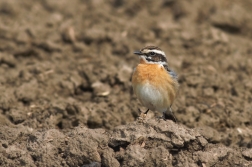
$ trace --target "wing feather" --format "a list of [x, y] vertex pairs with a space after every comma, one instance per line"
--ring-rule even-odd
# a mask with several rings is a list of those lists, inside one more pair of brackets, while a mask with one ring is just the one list
[[173, 78], [177, 80], [178, 78], [177, 74], [172, 70], [167, 66], [169, 65], [163, 65], [169, 75]]

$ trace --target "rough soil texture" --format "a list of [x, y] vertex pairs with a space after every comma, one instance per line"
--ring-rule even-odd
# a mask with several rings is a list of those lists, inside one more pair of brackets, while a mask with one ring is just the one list
[[[0, 2], [0, 145], [0, 166], [80, 166], [84, 167], [151, 166], [252, 166], [252, 23], [252, 0], [192, 0], [188, 1], [178, 0], [159, 0], [155, 1], [125, 0], [89, 0], [85, 1], [75, 0], [36, 0], [9, 0]], [[138, 120], [138, 108], [144, 109], [133, 94], [130, 80], [133, 69], [138, 64], [138, 59], [133, 52], [147, 45], [157, 45], [166, 52], [170, 66], [178, 73], [180, 86], [179, 94], [173, 106], [173, 110], [179, 122], [166, 121], [154, 119], [161, 113], [150, 111], [145, 120]]]

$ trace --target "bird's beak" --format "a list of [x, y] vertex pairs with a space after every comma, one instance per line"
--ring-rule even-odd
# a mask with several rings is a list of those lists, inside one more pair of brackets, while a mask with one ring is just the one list
[[144, 54], [140, 51], [135, 51], [134, 54], [138, 55], [142, 55]]

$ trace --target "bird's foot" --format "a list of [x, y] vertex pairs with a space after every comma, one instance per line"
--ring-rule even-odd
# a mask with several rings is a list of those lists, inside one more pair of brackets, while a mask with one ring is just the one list
[[164, 111], [162, 115], [163, 116], [157, 117], [157, 118], [160, 123], [160, 121], [161, 119], [165, 121], [167, 120], [171, 120], [176, 123], [177, 121], [177, 120], [173, 113], [172, 112], [168, 114], [167, 115]]
[[140, 114], [138, 118], [137, 117], [138, 122], [144, 122], [145, 118], [146, 119], [148, 111], [150, 110], [148, 109], [144, 112], [142, 112], [138, 107], [138, 110]]

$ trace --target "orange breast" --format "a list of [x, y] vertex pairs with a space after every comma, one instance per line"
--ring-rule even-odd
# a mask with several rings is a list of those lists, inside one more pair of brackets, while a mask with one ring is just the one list
[[170, 104], [172, 104], [176, 96], [176, 95], [178, 88], [178, 82], [172, 78], [162, 66], [154, 64], [139, 64], [136, 68], [132, 77], [132, 80], [133, 88], [137, 85], [141, 85], [146, 83], [147, 82], [152, 85], [154, 86], [163, 93], [166, 93], [170, 100]]

